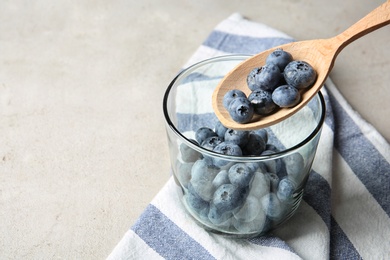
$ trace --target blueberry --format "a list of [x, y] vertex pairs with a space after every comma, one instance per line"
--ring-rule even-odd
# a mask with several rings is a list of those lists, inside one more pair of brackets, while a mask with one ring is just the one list
[[262, 153], [262, 155], [271, 155], [275, 153], [277, 151], [275, 151], [271, 149], [269, 149], [269, 145], [267, 143], [266, 148]]
[[[280, 169], [280, 159], [272, 159], [264, 162], [265, 165], [268, 172], [277, 173]], [[271, 150], [265, 150], [265, 151], [260, 154], [263, 155], [267, 155], [274, 154], [275, 152]]]
[[268, 134], [267, 130], [263, 129], [256, 129], [258, 130], [254, 130], [253, 132], [258, 135], [262, 137], [265, 143], [267, 144], [268, 140]]
[[286, 157], [283, 160], [285, 164], [287, 174], [292, 178], [293, 178], [298, 182], [300, 182], [304, 174], [304, 159], [301, 154], [297, 152]]
[[228, 171], [228, 176], [231, 183], [235, 185], [243, 188], [249, 186], [249, 185], [253, 178], [254, 174], [254, 172], [250, 170], [250, 168], [244, 163], [237, 163], [230, 167]]
[[248, 193], [248, 189], [244, 188], [241, 188], [235, 185], [231, 184], [225, 184], [223, 185], [222, 185], [215, 191], [212, 202], [215, 206], [217, 210], [221, 213], [231, 212], [236, 209], [243, 204], [246, 198]]
[[242, 222], [250, 222], [254, 220], [258, 214], [261, 208], [260, 202], [257, 198], [252, 196], [248, 196], [245, 202], [241, 208], [238, 211], [233, 213], [234, 217], [238, 220]]
[[259, 171], [261, 172], [263, 169], [263, 163], [259, 162], [246, 162], [248, 163], [244, 163], [249, 167], [250, 170], [254, 172]]
[[232, 89], [225, 94], [223, 98], [223, 106], [227, 109], [228, 109], [231, 102], [235, 99], [239, 97], [243, 98], [247, 98], [246, 94], [240, 90], [236, 89]]
[[227, 155], [240, 156], [242, 155], [242, 151], [240, 147], [237, 145], [233, 143], [221, 142], [223, 143], [221, 143], [215, 147], [213, 151], [222, 154]]
[[209, 221], [215, 225], [219, 226], [226, 225], [227, 222], [229, 222], [229, 219], [233, 216], [231, 211], [227, 211], [229, 212], [219, 210], [215, 205], [211, 203], [210, 206], [208, 214], [208, 217]]
[[248, 155], [257, 156], [261, 155], [261, 153], [265, 150], [266, 144], [264, 141], [263, 137], [254, 133], [250, 133], [249, 136], [249, 140], [246, 145], [242, 148], [243, 152], [244, 155]]
[[212, 182], [217, 174], [218, 174], [219, 170], [211, 166], [209, 166], [206, 160], [198, 160], [193, 166], [191, 172], [191, 177], [190, 182], [194, 190], [202, 199], [206, 201], [210, 201], [213, 196], [215, 190], [212, 184]]
[[265, 177], [269, 180], [270, 186], [270, 191], [276, 191], [278, 187], [279, 183], [279, 178], [277, 174], [275, 173], [267, 172], [266, 174], [265, 172]]
[[[221, 143], [215, 147], [213, 151], [222, 154], [227, 155], [240, 156], [242, 155], [242, 151], [240, 147], [238, 145], [231, 143], [223, 142]], [[213, 160], [214, 165], [218, 167], [222, 167], [228, 164], [230, 161], [214, 157]]]
[[267, 168], [264, 162], [260, 162], [259, 164], [259, 168], [256, 170], [257, 172], [266, 173], [267, 172]]
[[265, 195], [270, 192], [270, 181], [268, 177], [269, 176], [267, 176], [261, 172], [256, 171], [254, 175], [253, 181], [252, 181], [250, 190], [249, 195], [253, 196], [259, 199]]
[[211, 128], [205, 127], [201, 127], [196, 131], [195, 136], [196, 141], [200, 144], [202, 144], [204, 140], [205, 140], [209, 137], [213, 136], [217, 136], [217, 135]]
[[209, 207], [209, 203], [201, 198], [194, 189], [190, 182], [189, 184], [187, 192], [185, 196], [187, 204], [196, 212], [198, 213], [205, 209], [206, 209]]
[[225, 135], [225, 131], [226, 132], [228, 128], [227, 128], [219, 121], [218, 121], [215, 126], [215, 130], [214, 130], [215, 132], [219, 137], [224, 139]]
[[280, 48], [278, 48], [269, 55], [266, 60], [266, 63], [272, 63], [276, 64], [279, 68], [281, 72], [283, 72], [287, 64], [294, 60], [291, 54], [285, 51], [284, 51]]
[[262, 198], [261, 201], [262, 206], [266, 213], [268, 218], [269, 217], [272, 220], [278, 220], [282, 218], [283, 214], [283, 208], [276, 194], [274, 193], [269, 193]]
[[240, 97], [233, 99], [230, 103], [228, 109], [227, 109], [231, 118], [235, 121], [239, 123], [248, 123], [252, 118], [254, 114], [254, 110], [253, 106], [250, 101], [246, 98], [242, 97]]
[[230, 182], [228, 175], [228, 174], [227, 170], [221, 170], [214, 179], [212, 183], [212, 184], [216, 190], [218, 188], [224, 184], [229, 184]]
[[260, 115], [267, 115], [273, 112], [277, 107], [275, 103], [273, 102], [272, 98], [272, 94], [271, 92], [260, 89], [255, 89], [257, 90], [252, 91], [248, 98], [248, 99], [252, 104], [254, 108], [255, 113], [259, 114]]
[[296, 105], [300, 102], [301, 98], [299, 91], [296, 88], [289, 85], [278, 86], [273, 92], [272, 95], [272, 99], [274, 103], [280, 107], [292, 107]]
[[[199, 152], [188, 146], [184, 143], [182, 143], [181, 142], [179, 150], [180, 148], [181, 159], [185, 162], [194, 162], [201, 158], [201, 154]], [[194, 140], [189, 140], [191, 141], [198, 145], [198, 143]]]
[[[286, 174], [285, 164], [284, 164], [283, 160], [278, 158], [279, 159], [273, 159], [265, 161], [264, 163], [266, 167], [267, 172], [269, 172], [277, 174], [279, 178], [281, 178], [285, 176]], [[274, 152], [269, 150], [266, 150], [266, 151], [262, 153], [262, 155], [271, 154], [275, 153]]]
[[195, 163], [189, 163], [185, 162], [183, 163], [178, 160], [176, 162], [176, 171], [175, 175], [180, 183], [183, 187], [187, 187], [191, 177], [191, 170], [194, 164]]
[[258, 84], [256, 80], [257, 75], [259, 75], [261, 73], [262, 67], [258, 67], [251, 70], [252, 71], [248, 74], [247, 79], [247, 85], [249, 89], [253, 91], [260, 88], [259, 82]]
[[279, 150], [275, 145], [267, 143], [266, 148], [266, 152], [267, 150], [269, 154], [271, 154], [279, 152]]
[[279, 82], [282, 77], [282, 73], [281, 73], [279, 68], [277, 65], [270, 63], [271, 64], [266, 64], [260, 68], [256, 68], [251, 71], [247, 77], [247, 84], [249, 88], [253, 91], [260, 88], [261, 89], [268, 91], [273, 91]]
[[315, 82], [317, 75], [316, 71], [313, 68], [310, 64], [304, 61], [291, 61], [285, 68], [284, 73], [284, 77], [288, 85], [290, 85], [298, 89], [306, 88], [313, 84]]
[[296, 184], [291, 180], [287, 178], [283, 178], [279, 183], [277, 193], [278, 198], [283, 202], [288, 200], [292, 198], [296, 188]]
[[207, 138], [202, 142], [201, 146], [206, 149], [211, 150], [212, 150], [219, 144], [223, 142], [223, 141], [224, 140], [217, 136], [212, 136]]
[[264, 229], [265, 225], [267, 221], [266, 215], [264, 211], [261, 207], [258, 207], [258, 212], [254, 219], [250, 221], [241, 221], [235, 218], [233, 218], [233, 224], [236, 229], [240, 232], [244, 234], [252, 233], [256, 232], [257, 233], [261, 233]]
[[249, 139], [249, 131], [236, 130], [232, 129], [228, 129], [225, 133], [225, 139], [224, 137], [225, 142], [232, 143], [240, 146], [241, 147], [245, 146], [248, 143]]

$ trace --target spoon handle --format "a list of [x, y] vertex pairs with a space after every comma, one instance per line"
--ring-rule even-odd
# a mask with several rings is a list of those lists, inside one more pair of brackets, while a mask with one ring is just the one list
[[361, 37], [390, 23], [390, 0], [387, 1], [372, 11], [360, 20], [347, 29], [343, 32], [331, 39], [337, 47], [336, 55], [345, 47], [352, 42]]

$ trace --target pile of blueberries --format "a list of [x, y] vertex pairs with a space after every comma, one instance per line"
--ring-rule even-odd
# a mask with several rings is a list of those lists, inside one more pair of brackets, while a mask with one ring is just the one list
[[[262, 162], [238, 162], [200, 152], [183, 143], [179, 147], [179, 154], [176, 167], [176, 177], [184, 189], [184, 201], [190, 211], [199, 220], [208, 226], [227, 232], [238, 234], [259, 234], [268, 230], [273, 224], [281, 221], [294, 203], [298, 186], [306, 174], [304, 168], [304, 159], [300, 153], [295, 153], [282, 159], [273, 159]], [[219, 121], [214, 128], [202, 127], [195, 132], [195, 140], [191, 140], [194, 144], [215, 152], [226, 155], [243, 156], [254, 156], [274, 154], [278, 150], [275, 146], [269, 143], [269, 136], [267, 130], [263, 129], [252, 131], [239, 131], [226, 128]]]
[[223, 104], [233, 120], [239, 123], [246, 123], [250, 121], [255, 113], [263, 116], [271, 114], [279, 107], [292, 107], [300, 103], [301, 97], [299, 90], [309, 88], [315, 81], [317, 76], [316, 72], [310, 64], [304, 61], [294, 60], [291, 54], [278, 48], [267, 57], [265, 66], [254, 68], [247, 77], [247, 84], [250, 90], [252, 91], [248, 97], [241, 90], [235, 89], [231, 90], [224, 95]]

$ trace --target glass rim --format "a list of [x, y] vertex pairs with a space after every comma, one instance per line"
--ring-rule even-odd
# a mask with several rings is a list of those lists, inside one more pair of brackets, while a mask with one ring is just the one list
[[204, 148], [194, 143], [185, 136], [176, 128], [174, 123], [171, 120], [168, 111], [168, 99], [172, 88], [181, 76], [186, 73], [192, 71], [201, 66], [206, 65], [211, 62], [218, 62], [235, 59], [243, 61], [247, 58], [251, 57], [253, 55], [241, 54], [229, 54], [231, 55], [226, 55], [214, 57], [197, 62], [182, 70], [175, 76], [166, 89], [163, 99], [163, 111], [165, 119], [165, 122], [175, 135], [180, 138], [183, 143], [200, 153], [230, 161], [250, 162], [271, 160], [288, 155], [302, 147], [315, 137], [322, 129], [326, 113], [326, 106], [324, 98], [320, 90], [315, 96], [319, 101], [321, 109], [321, 114], [320, 118], [312, 132], [300, 142], [290, 148], [270, 154], [257, 156], [241, 156], [225, 155]]

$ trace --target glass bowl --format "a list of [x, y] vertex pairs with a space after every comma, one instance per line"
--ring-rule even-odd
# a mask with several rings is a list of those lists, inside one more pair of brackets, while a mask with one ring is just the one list
[[[284, 121], [266, 128], [245, 132], [239, 132], [222, 127], [213, 111], [211, 101], [212, 94], [219, 81], [238, 64], [251, 56], [241, 55], [230, 55], [208, 59], [195, 64], [180, 72], [169, 85], [164, 96], [163, 105], [173, 177], [177, 185], [178, 194], [185, 208], [197, 223], [207, 230], [234, 237], [252, 237], [264, 234], [283, 223], [293, 215], [300, 204], [318, 144], [325, 115], [325, 102], [320, 92], [301, 110]], [[241, 155], [227, 155], [222, 151], [232, 151], [231, 141], [245, 140], [241, 143], [234, 143], [242, 149]], [[249, 153], [250, 149], [260, 149], [262, 153]], [[218, 151], [215, 145], [221, 146]], [[202, 141], [209, 136], [208, 141]]]

